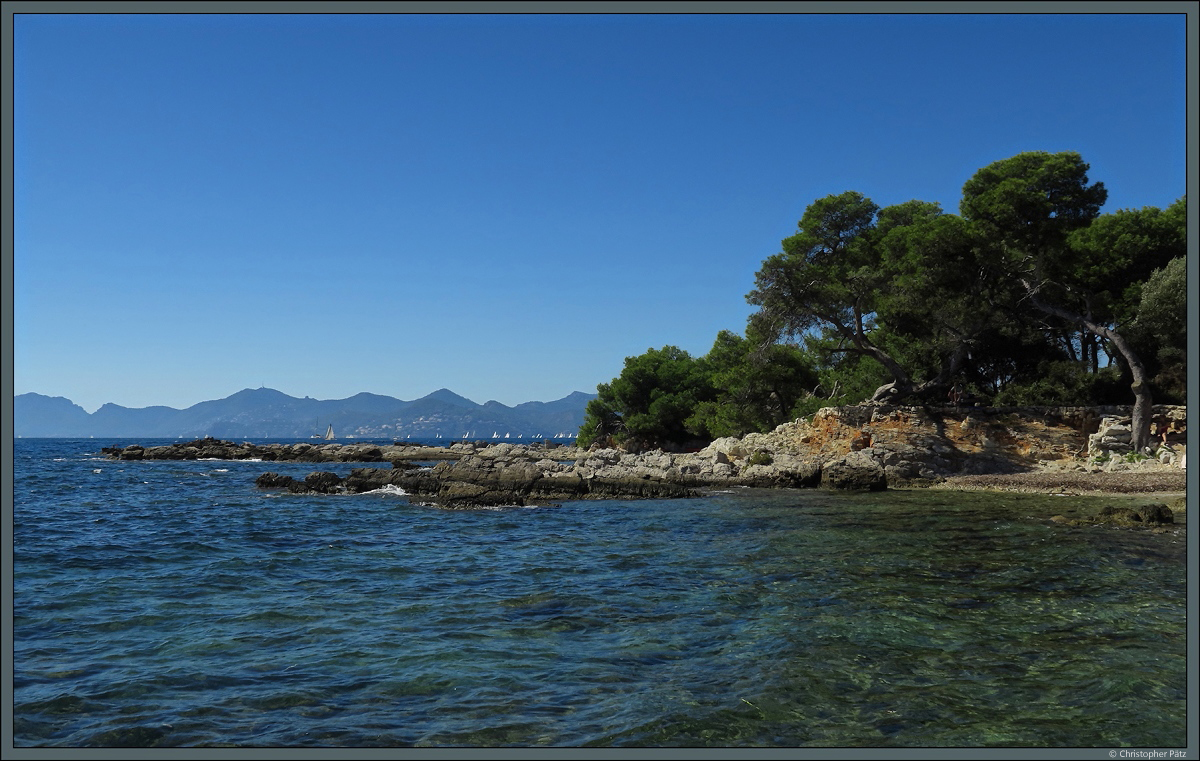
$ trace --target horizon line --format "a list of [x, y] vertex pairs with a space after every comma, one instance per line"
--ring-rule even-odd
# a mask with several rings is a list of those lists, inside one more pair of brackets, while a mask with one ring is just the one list
[[181, 411], [206, 402], [223, 401], [242, 392], [271, 391], [297, 401], [332, 402], [345, 401], [364, 394], [388, 398], [407, 403], [419, 401], [444, 391], [477, 406], [484, 406], [491, 403], [495, 403], [510, 409], [518, 405], [533, 402], [544, 404], [568, 398], [573, 395], [595, 396], [596, 394], [577, 390], [571, 391], [564, 396], [549, 400], [528, 400], [511, 406], [494, 399], [481, 403], [460, 394], [447, 387], [441, 387], [424, 395], [407, 400], [385, 394], [368, 391], [360, 391], [343, 398], [317, 399], [307, 395], [299, 397], [264, 385], [256, 388], [246, 387], [222, 397], [201, 400], [184, 407], [174, 407], [164, 404], [152, 404], [139, 407], [129, 407], [113, 402], [105, 402], [90, 412], [80, 404], [66, 396], [54, 396], [35, 391], [29, 391], [21, 393], [14, 393], [14, 399], [31, 394], [50, 399], [63, 399], [80, 408], [89, 416], [106, 406], [114, 406], [132, 410], [159, 407]]

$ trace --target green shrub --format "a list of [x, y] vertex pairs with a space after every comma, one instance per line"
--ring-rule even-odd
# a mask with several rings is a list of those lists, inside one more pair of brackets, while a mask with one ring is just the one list
[[748, 462], [749, 465], [771, 465], [773, 462], [773, 458], [771, 454], [764, 450], [759, 450], [749, 457]]

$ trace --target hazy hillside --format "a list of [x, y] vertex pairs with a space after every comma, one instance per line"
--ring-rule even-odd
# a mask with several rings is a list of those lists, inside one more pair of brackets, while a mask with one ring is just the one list
[[338, 438], [383, 438], [430, 437], [459, 438], [466, 434], [473, 438], [554, 436], [560, 433], [575, 435], [584, 418], [584, 407], [595, 395], [576, 392], [552, 402], [533, 401], [511, 407], [492, 401], [479, 405], [445, 388], [416, 400], [407, 401], [365, 392], [340, 400], [296, 398], [270, 388], [244, 389], [226, 398], [202, 402], [182, 410], [163, 406], [129, 408], [109, 403], [90, 414], [66, 398], [29, 393], [14, 397], [14, 435], [18, 437], [128, 437], [164, 438], [214, 436], [221, 438], [302, 438], [323, 433], [330, 424]]

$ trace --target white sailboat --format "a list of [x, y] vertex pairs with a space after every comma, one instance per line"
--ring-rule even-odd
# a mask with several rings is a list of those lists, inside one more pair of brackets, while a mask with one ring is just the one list
[[333, 432], [332, 424], [329, 424], [325, 433], [322, 438], [325, 440], [331, 440], [335, 439], [334, 430]]

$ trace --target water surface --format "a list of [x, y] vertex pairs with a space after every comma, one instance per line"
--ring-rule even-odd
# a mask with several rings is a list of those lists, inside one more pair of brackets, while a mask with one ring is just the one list
[[96, 454], [109, 441], [17, 440], [14, 523], [16, 746], [1123, 746], [1185, 745], [1185, 542], [1182, 529], [1168, 533], [1059, 526], [1047, 520], [1053, 513], [1081, 514], [1125, 499], [910, 490], [868, 494], [734, 489], [685, 500], [567, 502], [558, 507], [446, 510], [414, 505], [401, 495], [297, 496], [255, 489], [253, 479], [267, 469], [300, 477], [317, 468], [347, 474], [353, 465], [208, 461], [113, 462]]

